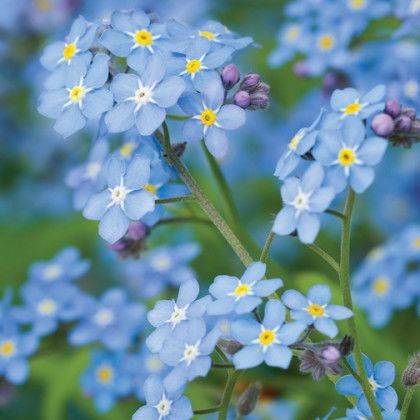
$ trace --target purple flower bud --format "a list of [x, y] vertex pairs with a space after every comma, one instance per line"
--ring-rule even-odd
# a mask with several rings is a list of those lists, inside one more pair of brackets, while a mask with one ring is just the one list
[[401, 109], [400, 105], [398, 101], [394, 99], [393, 99], [386, 101], [386, 104], [384, 112], [394, 118], [395, 118], [400, 114], [401, 110]]
[[306, 77], [308, 74], [308, 69], [306, 64], [304, 61], [300, 61], [296, 63], [295, 63], [293, 67], [293, 70], [296, 75], [300, 77]]
[[249, 93], [245, 91], [241, 90], [240, 90], [235, 93], [233, 103], [244, 109], [248, 108], [251, 102], [251, 98]]
[[251, 88], [256, 86], [260, 81], [260, 75], [256, 73], [250, 73], [246, 75], [242, 81], [241, 86], [241, 88]]
[[416, 117], [416, 110], [413, 108], [407, 108], [402, 110], [402, 114], [408, 117], [412, 120], [414, 120]]
[[373, 130], [377, 135], [386, 137], [390, 135], [393, 131], [395, 127], [394, 121], [389, 114], [382, 113], [375, 116], [372, 121], [371, 126]]
[[269, 93], [270, 89], [270, 85], [266, 84], [268, 83], [260, 82], [255, 88], [253, 91], [253, 93], [262, 93], [266, 94]]
[[149, 228], [143, 223], [139, 221], [131, 222], [128, 228], [128, 235], [131, 239], [135, 240], [139, 240], [143, 239], [147, 236], [149, 232]]
[[255, 383], [248, 386], [248, 387], [240, 397], [238, 401], [237, 409], [237, 413], [241, 416], [245, 416], [251, 414], [255, 407], [257, 403], [261, 390], [261, 386], [259, 383]]
[[321, 354], [324, 359], [328, 362], [333, 363], [337, 362], [340, 358], [341, 356], [340, 351], [334, 346], [329, 346], [322, 350]]
[[112, 244], [107, 244], [108, 248], [112, 250], [113, 251], [118, 252], [122, 251], [126, 249], [126, 244], [124, 240], [122, 239], [121, 239], [116, 242]]
[[269, 103], [269, 98], [267, 95], [257, 93], [259, 94], [255, 94], [251, 95], [251, 107], [254, 109], [263, 109], [268, 107]]
[[407, 132], [410, 131], [412, 125], [412, 121], [411, 118], [405, 115], [401, 115], [396, 119], [395, 124], [396, 129]]
[[239, 82], [240, 78], [240, 73], [238, 67], [234, 64], [228, 64], [223, 70], [221, 75], [223, 84], [225, 88], [225, 89], [229, 90]]

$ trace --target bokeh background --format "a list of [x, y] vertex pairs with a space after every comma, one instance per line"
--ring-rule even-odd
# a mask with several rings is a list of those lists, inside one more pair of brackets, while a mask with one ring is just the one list
[[[87, 221], [73, 209], [71, 192], [63, 181], [68, 170], [86, 158], [92, 133], [87, 130], [64, 141], [52, 129], [52, 122], [37, 114], [36, 103], [46, 74], [38, 62], [43, 45], [61, 38], [67, 33], [73, 19], [81, 12], [88, 21], [104, 17], [116, 8], [139, 7], [167, 18], [172, 17], [191, 24], [216, 19], [243, 36], [252, 36], [258, 45], [237, 54], [242, 73], [258, 72], [271, 87], [271, 107], [248, 116], [248, 123], [231, 138], [231, 152], [221, 164], [232, 189], [241, 215], [240, 235], [256, 257], [280, 207], [279, 182], [272, 174], [280, 154], [297, 129], [310, 124], [327, 100], [322, 89], [322, 77], [298, 77], [294, 71], [295, 59], [278, 68], [268, 66], [268, 56], [276, 47], [276, 33], [284, 18], [282, 10], [286, 2], [278, 0], [160, 0], [156, 1], [56, 0], [0, 0], [0, 13], [12, 12], [0, 19], [0, 286], [2, 291], [9, 287], [15, 290], [15, 301], [19, 300], [17, 289], [26, 281], [28, 268], [33, 261], [49, 259], [62, 248], [71, 245], [80, 249], [83, 257], [92, 260], [92, 268], [79, 284], [85, 290], [97, 295], [113, 285], [125, 287], [127, 282], [118, 260], [98, 236], [96, 223]], [[67, 419], [128, 419], [141, 403], [132, 397], [122, 401], [106, 414], [98, 414], [92, 402], [81, 390], [79, 377], [88, 364], [89, 348], [72, 348], [66, 344], [66, 329], [43, 341], [41, 350], [32, 358], [30, 379], [26, 384], [15, 388], [0, 380], [0, 418], [56, 420]], [[352, 265], [354, 271], [371, 249], [419, 218], [420, 212], [420, 154], [417, 147], [410, 150], [389, 150], [377, 173], [376, 182], [358, 202], [353, 234]], [[288, 371], [280, 371], [264, 367], [246, 372], [237, 390], [259, 378], [264, 384], [262, 399], [266, 403], [278, 399], [294, 403], [297, 419], [311, 419], [325, 415], [333, 405], [343, 415], [347, 400], [336, 394], [328, 379], [317, 383], [307, 376], [299, 375], [296, 362]], [[201, 252], [191, 265], [202, 285], [210, 283], [215, 275], [222, 273], [239, 274], [243, 268], [218, 234], [205, 225], [161, 227], [153, 231], [148, 244], [150, 249], [162, 244], [199, 243]], [[396, 313], [386, 328], [372, 329], [362, 312], [356, 314], [364, 350], [374, 361], [389, 360], [395, 363], [399, 378], [410, 354], [420, 347], [419, 327], [415, 307]], [[339, 300], [339, 288], [334, 272], [293, 238], [276, 238], [272, 251], [273, 264], [270, 274], [281, 275], [289, 287], [306, 289], [312, 284], [320, 282], [331, 285], [335, 298]], [[192, 145], [184, 155], [187, 163], [218, 207], [224, 210], [220, 196], [198, 147]], [[220, 394], [224, 378], [222, 374], [211, 374], [211, 380], [196, 380], [187, 393], [197, 407], [208, 407]], [[318, 241], [337, 258], [339, 226], [337, 221], [327, 219]], [[379, 30], [396, 28], [396, 19], [389, 18], [369, 27], [361, 41], [376, 37]], [[17, 20], [13, 18], [13, 9], [19, 2], [24, 5]], [[404, 391], [398, 378], [395, 386], [401, 399]], [[414, 412], [420, 413], [420, 401], [416, 400]]]

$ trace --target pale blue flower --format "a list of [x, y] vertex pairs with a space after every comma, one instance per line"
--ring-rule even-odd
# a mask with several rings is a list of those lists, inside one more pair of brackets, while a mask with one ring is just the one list
[[325, 285], [315, 285], [310, 288], [306, 297], [301, 293], [295, 290], [288, 290], [282, 294], [281, 299], [286, 306], [291, 309], [291, 318], [307, 325], [313, 325], [315, 329], [331, 338], [335, 337], [338, 333], [338, 329], [334, 321], [346, 319], [353, 316], [353, 312], [349, 309], [343, 306], [339, 305], [330, 304], [331, 296], [331, 292], [329, 287]]
[[[346, 409], [346, 417], [341, 417], [336, 420], [357, 420], [366, 419], [366, 418], [365, 414], [364, 414], [356, 408]], [[389, 412], [385, 411], [381, 412], [383, 419], [384, 420], [400, 420], [400, 411], [398, 410], [394, 410]]]
[[208, 306], [207, 313], [211, 315], [222, 315], [230, 313], [234, 311], [238, 314], [250, 312], [262, 303], [262, 297], [266, 297], [273, 293], [284, 284], [281, 279], [273, 279], [263, 280], [266, 270], [266, 265], [260, 262], [255, 262], [250, 265], [240, 279], [236, 277], [224, 275], [218, 275], [210, 286], [209, 291], [216, 300]]

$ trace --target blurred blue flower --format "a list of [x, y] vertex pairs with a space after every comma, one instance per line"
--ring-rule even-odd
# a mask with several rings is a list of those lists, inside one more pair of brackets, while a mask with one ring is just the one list
[[[377, 362], [374, 367], [368, 356], [363, 355], [363, 361], [365, 370], [368, 377], [371, 388], [375, 396], [377, 402], [385, 411], [392, 412], [396, 409], [398, 401], [398, 397], [395, 391], [391, 386], [395, 378], [395, 367], [391, 362], [385, 361]], [[345, 375], [336, 382], [336, 391], [341, 394], [352, 396], [358, 398], [357, 405], [357, 409], [370, 418], [372, 414], [366, 398], [360, 385], [352, 375]], [[354, 361], [353, 356], [350, 356], [348, 360], [351, 366], [357, 371]]]
[[260, 262], [255, 262], [250, 265], [240, 279], [236, 277], [224, 275], [217, 276], [209, 287], [209, 291], [216, 300], [209, 305], [206, 312], [211, 315], [222, 315], [230, 313], [234, 311], [238, 314], [250, 312], [262, 303], [262, 297], [267, 297], [273, 293], [283, 285], [282, 279], [263, 279], [266, 271], [266, 265]]
[[263, 362], [270, 366], [286, 369], [290, 364], [293, 354], [288, 346], [296, 342], [301, 334], [305, 329], [306, 325], [300, 322], [291, 322], [285, 324], [286, 310], [283, 304], [277, 300], [269, 300], [266, 305], [264, 318], [261, 324], [251, 317], [240, 319], [232, 324], [232, 337], [245, 346], [240, 351], [234, 354], [233, 359], [233, 363], [237, 369], [245, 369], [254, 367], [259, 365]]
[[[356, 408], [346, 409], [346, 417], [341, 417], [336, 420], [355, 420], [366, 419], [365, 414], [364, 414]], [[394, 410], [390, 412], [384, 411], [382, 414], [383, 420], [399, 420], [400, 418], [400, 411], [398, 410]]]
[[132, 420], [158, 420], [162, 419], [171, 420], [190, 420], [193, 416], [193, 412], [190, 400], [186, 397], [182, 395], [184, 388], [179, 386], [177, 389], [168, 389], [161, 379], [156, 375], [151, 375], [146, 381], [144, 385], [144, 393], [146, 401], [146, 405], [139, 408], [132, 417]]
[[90, 220], [100, 220], [99, 229], [99, 235], [109, 242], [114, 243], [118, 240], [123, 237], [127, 230], [130, 221], [136, 221], [143, 217], [145, 214], [154, 210], [155, 200], [153, 194], [148, 191], [146, 187], [150, 177], [150, 160], [140, 155], [136, 155], [131, 162], [127, 165], [122, 161], [116, 158], [110, 158], [106, 173], [108, 188], [101, 192], [92, 196], [88, 201], [83, 211], [84, 217]]
[[295, 290], [288, 290], [282, 294], [281, 299], [287, 307], [291, 309], [291, 318], [307, 325], [313, 325], [315, 329], [332, 338], [336, 336], [338, 332], [337, 326], [335, 325], [334, 320], [342, 320], [353, 316], [353, 312], [349, 309], [340, 305], [329, 304], [331, 297], [331, 292], [329, 287], [324, 285], [315, 285], [310, 288], [306, 297], [301, 293]]
[[136, 125], [141, 135], [150, 135], [164, 122], [166, 115], [166, 109], [175, 105], [185, 88], [185, 82], [178, 76], [165, 77], [166, 69], [162, 56], [154, 55], [147, 61], [146, 65], [136, 56], [129, 65], [140, 75], [131, 74], [119, 74], [115, 76], [111, 84], [111, 89], [117, 103], [112, 110], [105, 115], [105, 122], [110, 132], [123, 132]]
[[324, 171], [322, 167], [319, 163], [315, 162], [306, 170], [301, 181], [298, 177], [290, 177], [285, 180], [281, 190], [281, 194], [284, 206], [276, 217], [273, 227], [273, 232], [279, 235], [287, 235], [297, 230], [299, 238], [303, 243], [311, 243], [315, 240], [320, 228], [320, 222], [319, 213], [323, 213], [328, 208], [335, 196], [333, 188], [329, 187], [321, 187], [324, 180]]
[[108, 78], [108, 65], [109, 57], [104, 54], [97, 54], [94, 58], [90, 66], [86, 62], [75, 64], [69, 71], [62, 83], [53, 90], [44, 92], [39, 99], [38, 111], [43, 115], [49, 118], [57, 119], [54, 129], [64, 137], [68, 137], [83, 128], [86, 124], [87, 120], [98, 118], [105, 112], [111, 109], [113, 104], [113, 97], [110, 91], [103, 87]]
[[221, 81], [210, 81], [202, 90], [201, 93], [188, 93], [181, 97], [179, 103], [184, 112], [192, 118], [184, 123], [183, 136], [188, 141], [198, 141], [203, 138], [207, 147], [211, 154], [217, 158], [221, 158], [226, 154], [228, 147], [228, 140], [224, 130], [236, 129], [245, 123], [245, 111], [241, 108], [235, 105], [231, 104], [224, 105], [224, 89]]
[[84, 345], [95, 341], [99, 341], [109, 349], [114, 351], [118, 351], [126, 349], [130, 346], [135, 338], [144, 327], [145, 313], [145, 307], [140, 304], [130, 302], [123, 290], [115, 288], [107, 290], [99, 300], [87, 295], [84, 300], [84, 314], [77, 325], [71, 331], [68, 338], [70, 344], [77, 346]]

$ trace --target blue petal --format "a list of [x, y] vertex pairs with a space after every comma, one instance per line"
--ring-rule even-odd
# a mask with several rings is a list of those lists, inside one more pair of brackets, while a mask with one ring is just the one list
[[125, 167], [125, 163], [119, 159], [115, 157], [111, 157], [108, 163], [107, 168], [107, 174], [106, 172], [108, 187], [113, 188], [120, 184], [123, 175], [126, 169]]
[[94, 119], [99, 117], [103, 113], [110, 110], [113, 105], [113, 97], [110, 91], [106, 89], [99, 89], [91, 92], [87, 93], [83, 101], [82, 113], [89, 119]]
[[223, 129], [229, 129], [227, 130], [235, 129], [241, 126], [245, 123], [246, 117], [245, 111], [237, 105], [224, 105], [217, 114], [217, 121]]
[[265, 361], [268, 366], [279, 367], [284, 369], [288, 368], [292, 359], [293, 353], [288, 347], [280, 345], [271, 345], [268, 349], [265, 357]]
[[296, 212], [294, 207], [290, 206], [285, 206], [276, 217], [273, 227], [273, 232], [279, 235], [287, 235], [291, 233], [296, 230]]
[[141, 80], [145, 86], [150, 86], [154, 83], [158, 83], [164, 78], [166, 70], [165, 64], [161, 56], [157, 54], [153, 54], [147, 63], [144, 71], [141, 75]]
[[376, 393], [376, 398], [380, 406], [386, 411], [392, 411], [396, 409], [398, 402], [398, 397], [395, 390], [391, 387], [385, 387], [387, 388], [378, 389]]
[[191, 279], [182, 283], [180, 287], [177, 300], [177, 304], [179, 307], [183, 307], [197, 299], [199, 292], [199, 285], [196, 279]]
[[139, 81], [138, 77], [132, 74], [122, 74], [120, 73], [115, 76], [111, 84], [110, 88], [117, 102], [122, 102], [129, 98], [134, 96], [136, 91], [139, 87]]
[[106, 114], [105, 118], [105, 122], [109, 131], [112, 133], [116, 133], [126, 131], [134, 125], [135, 121], [134, 111], [135, 109], [135, 103], [131, 101], [117, 104]]
[[274, 328], [284, 323], [286, 315], [286, 309], [283, 303], [278, 300], [271, 299], [266, 303], [265, 308], [263, 323], [264, 327], [270, 329]]
[[179, 101], [179, 105], [184, 112], [188, 115], [192, 116], [200, 114], [202, 110], [201, 97], [199, 93], [186, 93], [181, 96], [181, 97]]
[[157, 420], [159, 419], [159, 415], [157, 411], [154, 407], [146, 406], [142, 406], [135, 412], [132, 418], [132, 420], [142, 420], [146, 419], [153, 420]]
[[212, 126], [208, 131], [205, 137], [205, 143], [210, 153], [217, 159], [223, 158], [226, 154], [228, 149], [228, 140], [224, 131], [218, 127]]
[[331, 291], [329, 287], [325, 285], [314, 285], [309, 289], [308, 294], [308, 300], [312, 302], [313, 303], [320, 305], [324, 305], [329, 303], [331, 299]]
[[111, 201], [110, 191], [106, 190], [102, 192], [94, 195], [93, 195], [88, 201], [83, 211], [83, 215], [86, 219], [91, 220], [100, 220], [103, 216], [106, 210], [107, 206]]
[[365, 164], [370, 165], [375, 165], [379, 163], [382, 159], [385, 153], [388, 143], [385, 139], [378, 137], [369, 137], [365, 141], [358, 151], [357, 155], [360, 160]]
[[339, 305], [328, 305], [326, 308], [326, 312], [328, 316], [335, 320], [341, 320], [349, 318], [353, 316], [353, 312], [349, 309], [346, 307]]
[[232, 323], [231, 329], [232, 333], [232, 337], [240, 342], [245, 345], [250, 344], [254, 339], [258, 338], [260, 331], [260, 325], [257, 321], [252, 318], [246, 319], [240, 319]]
[[233, 356], [233, 362], [237, 370], [238, 369], [246, 369], [254, 367], [260, 365], [264, 359], [264, 355], [259, 345], [252, 345], [243, 348]]
[[146, 401], [148, 405], [157, 405], [165, 392], [162, 382], [161, 378], [156, 375], [151, 375], [145, 380], [143, 388]]
[[227, 314], [233, 311], [234, 309], [234, 301], [233, 297], [228, 296], [230, 297], [223, 297], [216, 300], [212, 302], [212, 304], [208, 306], [207, 311], [208, 315], [222, 315]]
[[350, 175], [350, 184], [353, 190], [357, 193], [363, 193], [372, 183], [374, 179], [374, 171], [371, 167], [363, 166], [355, 166], [351, 168]]
[[324, 187], [317, 190], [315, 194], [311, 196], [309, 204], [310, 210], [314, 212], [324, 212], [329, 206], [335, 197], [335, 193], [333, 187]]
[[124, 179], [124, 183], [127, 188], [136, 190], [142, 188], [149, 182], [150, 176], [150, 160], [142, 155], [135, 155], [134, 157], [128, 166]]
[[[362, 354], [362, 357], [365, 371], [367, 376], [370, 377], [372, 376], [374, 371], [372, 362], [370, 360], [365, 354]], [[358, 371], [355, 363], [353, 354], [352, 353], [348, 359], [348, 360], [351, 366], [357, 371]]]
[[365, 126], [361, 120], [354, 116], [349, 116], [351, 117], [346, 118], [343, 124], [342, 133], [343, 131], [343, 138], [345, 145], [349, 147], [353, 147], [359, 145], [364, 139], [366, 130]]
[[163, 80], [153, 91], [153, 99], [159, 106], [163, 108], [167, 108], [175, 105], [177, 102], [180, 96], [185, 89], [185, 83], [182, 78], [176, 76], [172, 76]]
[[63, 56], [63, 52], [65, 47], [65, 42], [59, 41], [46, 46], [40, 59], [41, 63], [47, 70], [52, 71], [56, 67], [58, 62]]
[[90, 88], [99, 88], [103, 86], [106, 82], [108, 78], [109, 73], [108, 64], [110, 57], [104, 54], [97, 54], [94, 58], [91, 66], [86, 75], [84, 81], [84, 85]]
[[171, 333], [171, 328], [169, 324], [166, 324], [159, 327], [154, 331], [147, 337], [145, 342], [147, 347], [151, 352], [156, 353], [161, 351], [164, 343], [167, 338]]
[[302, 186], [300, 178], [295, 177], [288, 177], [284, 182], [281, 188], [281, 195], [284, 203], [287, 204], [293, 203], [293, 202], [295, 198], [299, 193], [299, 188], [300, 190]]
[[281, 299], [286, 306], [291, 309], [297, 310], [301, 310], [307, 307], [308, 303], [306, 297], [301, 293], [295, 290], [287, 290], [282, 294]]
[[128, 35], [118, 31], [111, 29], [105, 30], [100, 39], [101, 44], [107, 48], [111, 53], [118, 57], [126, 57], [130, 54], [133, 43], [133, 39]]
[[324, 317], [320, 317], [320, 318], [315, 319], [314, 325], [317, 330], [331, 338], [335, 337], [338, 333], [338, 329], [336, 325], [333, 320]]
[[242, 276], [241, 279], [242, 283], [250, 284], [251, 283], [260, 280], [264, 277], [266, 270], [266, 264], [265, 264], [261, 262], [254, 262], [247, 268], [245, 272]]
[[221, 81], [215, 81], [207, 85], [205, 89], [202, 93], [205, 106], [213, 110], [217, 110], [218, 108], [222, 106], [224, 99], [224, 89], [222, 85]]
[[238, 279], [235, 277], [222, 275], [218, 275], [214, 280], [214, 281], [209, 288], [209, 291], [214, 297], [219, 298], [225, 297], [228, 293], [233, 292], [238, 283]]
[[374, 367], [374, 379], [380, 386], [385, 387], [392, 385], [395, 379], [395, 367], [392, 362], [385, 361], [381, 361], [376, 363]]
[[277, 334], [278, 337], [281, 343], [285, 345], [289, 345], [295, 343], [299, 337], [306, 328], [307, 324], [297, 321], [293, 321], [288, 323], [287, 323], [281, 327]]
[[350, 375], [346, 375], [342, 377], [336, 382], [336, 391], [340, 394], [358, 397], [359, 396], [363, 393], [362, 389], [359, 383]]
[[192, 142], [201, 140], [202, 139], [204, 135], [203, 130], [203, 125], [199, 121], [195, 119], [190, 119], [192, 120], [188, 120], [184, 123], [183, 132], [183, 137], [187, 142], [190, 141]]
[[5, 375], [8, 380], [14, 384], [20, 384], [24, 382], [27, 378], [29, 373], [29, 368], [28, 364], [25, 359], [17, 358], [8, 362]]
[[99, 235], [104, 239], [110, 243], [114, 243], [123, 237], [127, 230], [130, 220], [123, 212], [121, 208], [117, 205], [112, 205], [114, 206], [110, 207], [101, 220], [99, 226]]
[[203, 63], [205, 66], [211, 69], [215, 69], [215, 68], [219, 67], [225, 63], [231, 58], [232, 50], [233, 49], [229, 48], [223, 47], [211, 52], [204, 58]]
[[318, 162], [313, 162], [305, 172], [302, 179], [302, 185], [303, 191], [307, 192], [311, 192], [319, 188], [324, 178], [324, 171], [322, 167]]
[[267, 280], [263, 280], [257, 283], [253, 288], [255, 295], [262, 297], [266, 297], [273, 293], [278, 289], [283, 286], [283, 284], [282, 280], [278, 279], [269, 279]]
[[57, 120], [54, 126], [54, 129], [65, 138], [75, 133], [81, 129], [86, 125], [86, 118], [82, 114], [78, 106], [74, 105], [71, 105], [65, 109]]
[[144, 190], [140, 191], [135, 191], [127, 195], [127, 196], [124, 202], [124, 213], [132, 220], [138, 220], [146, 214], [154, 210], [155, 206], [155, 199], [153, 195], [149, 191]]
[[235, 310], [237, 314], [243, 314], [251, 312], [254, 309], [262, 302], [262, 299], [258, 297], [254, 296], [246, 296], [244, 297], [243, 297], [237, 302], [235, 306]]
[[320, 220], [318, 215], [306, 212], [302, 212], [300, 216], [297, 224], [297, 228], [299, 239], [304, 243], [313, 243], [320, 229]]
[[[171, 406], [171, 410], [170, 414], [173, 419], [189, 419], [193, 417], [193, 412], [190, 400], [187, 397], [183, 396], [181, 398], [173, 402]], [[150, 418], [148, 417], [143, 417], [148, 419]]]
[[138, 129], [140, 134], [146, 136], [153, 134], [156, 129], [162, 124], [165, 119], [166, 114], [165, 110], [157, 105], [151, 103], [147, 103], [140, 108], [136, 115], [136, 125]]
[[275, 171], [274, 175], [278, 177], [280, 180], [284, 180], [288, 175], [292, 173], [302, 159], [294, 153], [289, 152], [283, 155], [278, 162]]
[[373, 103], [381, 101], [384, 97], [386, 93], [386, 89], [385, 85], [378, 85], [367, 93], [367, 94], [363, 95], [361, 102], [364, 103]]
[[39, 100], [38, 111], [43, 115], [49, 118], [58, 118], [63, 111], [63, 107], [69, 100], [69, 95], [66, 89], [59, 89], [45, 92], [40, 96]]
[[352, 103], [359, 98], [359, 93], [356, 89], [352, 88], [347, 88], [342, 90], [338, 89], [333, 92], [331, 97], [330, 104], [334, 110], [339, 111], [343, 108], [345, 108], [348, 104]]

